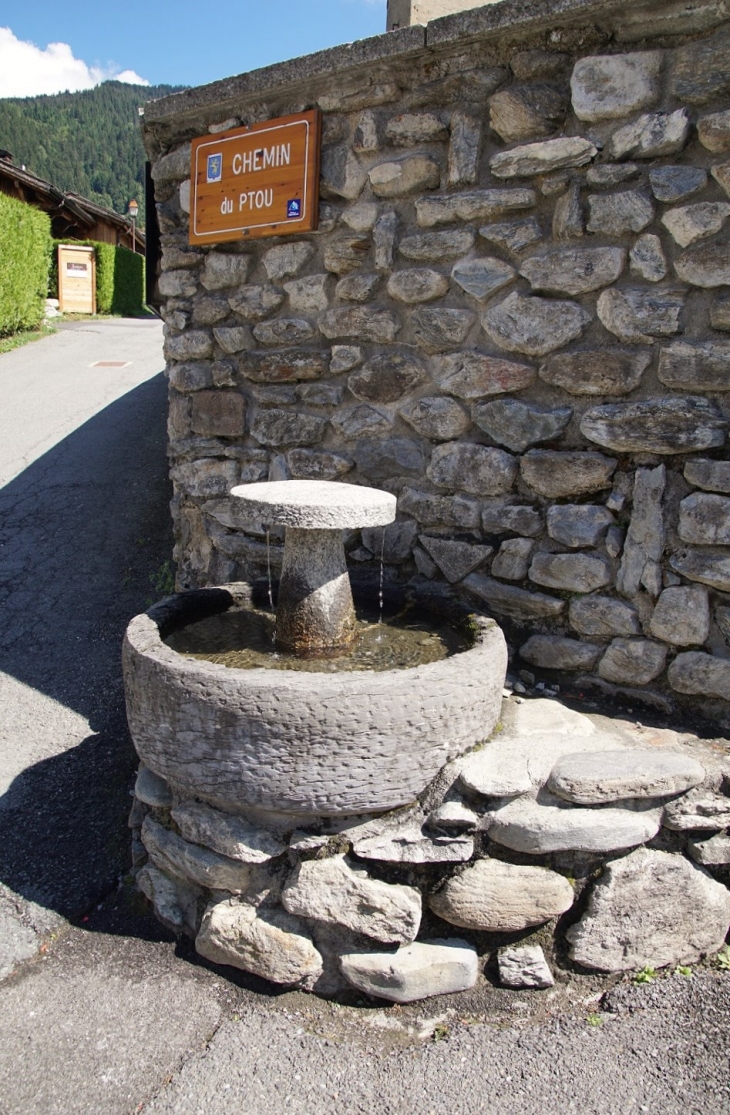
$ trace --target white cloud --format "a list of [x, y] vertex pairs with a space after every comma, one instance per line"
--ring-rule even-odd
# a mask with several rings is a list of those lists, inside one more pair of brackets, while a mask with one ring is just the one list
[[133, 84], [148, 85], [148, 81], [131, 70], [120, 71], [114, 64], [104, 67], [87, 65], [83, 60], [75, 58], [70, 45], [61, 42], [51, 43], [43, 50], [31, 42], [19, 40], [8, 27], [0, 28], [0, 97], [22, 97], [86, 89], [97, 85], [105, 80], [113, 79]]
[[149, 81], [141, 77], [134, 70], [125, 70], [119, 73], [108, 75], [108, 78], [121, 82], [136, 85], [150, 85]]

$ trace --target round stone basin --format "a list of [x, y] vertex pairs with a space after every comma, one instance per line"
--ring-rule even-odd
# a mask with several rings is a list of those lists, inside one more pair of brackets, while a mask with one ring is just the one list
[[449, 606], [447, 620], [468, 634], [468, 649], [445, 659], [405, 669], [312, 674], [302, 670], [238, 669], [178, 654], [162, 641], [173, 629], [251, 601], [251, 586], [242, 583], [172, 595], [131, 621], [124, 640], [123, 661], [128, 720], [134, 745], [145, 765], [183, 792], [231, 811], [254, 809], [306, 816], [334, 816], [387, 810], [410, 803], [426, 788], [446, 762], [488, 738], [499, 716], [507, 659], [506, 643], [495, 621]]

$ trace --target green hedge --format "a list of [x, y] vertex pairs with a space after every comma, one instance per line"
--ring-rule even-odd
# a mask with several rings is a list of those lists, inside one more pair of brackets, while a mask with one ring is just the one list
[[145, 286], [144, 257], [124, 247], [118, 247], [115, 254], [112, 304], [111, 308], [112, 312], [124, 315], [132, 315], [140, 312], [144, 304], [145, 292]]
[[113, 308], [115, 281], [115, 258], [118, 249], [112, 244], [103, 242], [90, 242], [90, 245], [94, 247], [96, 264], [96, 300], [97, 314], [108, 314], [112, 312]]
[[47, 294], [51, 251], [50, 219], [46, 213], [27, 204], [0, 193], [0, 336], [37, 327], [43, 319]]
[[131, 315], [141, 312], [144, 304], [145, 283], [144, 270], [144, 257], [123, 247], [117, 247], [108, 243], [89, 240], [67, 240], [54, 240], [53, 261], [51, 283], [52, 296], [58, 297], [57, 252], [58, 245], [69, 243], [94, 247], [96, 266], [96, 296], [97, 314], [109, 314]]

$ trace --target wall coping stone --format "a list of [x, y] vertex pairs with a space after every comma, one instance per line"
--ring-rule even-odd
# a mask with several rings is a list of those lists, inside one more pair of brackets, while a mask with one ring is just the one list
[[638, 3], [625, 0], [504, 0], [500, 3], [467, 10], [432, 21], [427, 26], [427, 46], [441, 45], [452, 42], [487, 37], [492, 39], [501, 32], [512, 35], [518, 27], [521, 33], [538, 31], [548, 27], [552, 30], [577, 22], [595, 21], [601, 29], [613, 31], [626, 42], [630, 37], [632, 23], [638, 28], [637, 39], [645, 36], [648, 22], [653, 25], [652, 35], [692, 33], [717, 26], [730, 16], [730, 4], [725, 0], [702, 0], [697, 4], [679, 3], [675, 0], [642, 0]]
[[192, 88], [146, 103], [144, 107], [143, 134], [153, 123], [183, 122], [187, 117], [196, 116], [208, 108], [215, 109], [217, 118], [225, 115], [226, 107], [242, 105], [265, 94], [283, 93], [316, 79], [353, 73], [378, 61], [391, 61], [421, 53], [426, 45], [425, 27], [417, 25], [338, 46]]
[[176, 93], [145, 104], [142, 125], [144, 139], [149, 151], [153, 125], [181, 124], [214, 108], [217, 121], [231, 108], [244, 106], [264, 93], [281, 95], [317, 79], [354, 73], [379, 61], [390, 62], [428, 52], [431, 48], [486, 39], [493, 46], [503, 37], [525, 36], [549, 28], [553, 30], [588, 21], [626, 41], [643, 38], [652, 25], [652, 34], [681, 35], [710, 30], [730, 18], [730, 0], [699, 0], [691, 5], [680, 0], [599, 0], [505, 0], [478, 8], [470, 9], [434, 20], [425, 25], [415, 25], [299, 57]]

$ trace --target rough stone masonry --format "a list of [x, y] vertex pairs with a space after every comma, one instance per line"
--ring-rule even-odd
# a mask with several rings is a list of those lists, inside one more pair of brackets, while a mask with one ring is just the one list
[[[569, 684], [675, 709], [686, 704], [722, 721], [730, 694], [730, 464], [726, 459], [730, 368], [730, 8], [724, 0], [686, 4], [614, 0], [506, 1], [178, 94], [145, 107], [144, 135], [153, 168], [163, 251], [161, 278], [170, 392], [169, 426], [179, 581], [183, 588], [253, 578], [266, 570], [264, 531], [241, 530], [228, 491], [237, 484], [271, 478], [316, 478], [382, 487], [398, 498], [398, 521], [384, 533], [388, 576], [446, 581], [500, 620], [521, 663]], [[324, 114], [319, 231], [305, 236], [192, 249], [187, 243], [190, 138], [318, 106]], [[350, 566], [378, 564], [381, 529], [347, 536]]]
[[722, 950], [730, 924], [729, 866], [730, 776], [726, 758], [691, 737], [666, 730], [643, 741], [636, 725], [606, 726], [548, 699], [505, 701], [502, 731], [486, 744], [449, 764], [413, 806], [374, 815], [320, 818], [246, 809], [224, 811], [141, 766], [131, 815], [137, 882], [161, 921], [177, 934], [194, 938], [196, 951], [211, 961], [251, 972], [275, 983], [333, 995], [358, 990], [381, 999], [403, 1002], [469, 989], [483, 981], [485, 960], [504, 987], [542, 989], [578, 971], [615, 972], [693, 964]]

